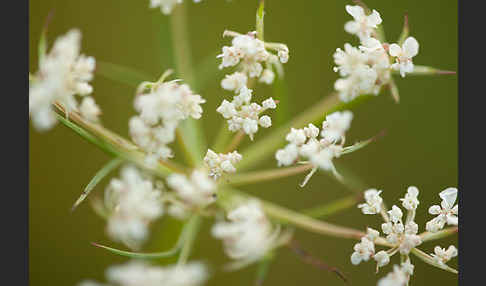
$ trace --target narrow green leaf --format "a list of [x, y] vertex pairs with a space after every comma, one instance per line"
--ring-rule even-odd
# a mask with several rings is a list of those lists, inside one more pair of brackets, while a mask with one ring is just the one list
[[82, 203], [85, 199], [101, 180], [108, 175], [108, 174], [119, 166], [120, 166], [123, 161], [123, 160], [119, 158], [115, 158], [110, 161], [106, 164], [98, 171], [85, 188], [83, 192], [78, 199], [74, 204], [72, 207], [71, 211], [74, 211], [77, 206]]
[[127, 67], [116, 64], [101, 61], [97, 61], [95, 73], [109, 79], [132, 87], [136, 87], [142, 82], [152, 78], [152, 77], [140, 71]]
[[274, 99], [279, 101], [278, 103], [278, 107], [275, 112], [276, 114], [275, 118], [276, 118], [275, 126], [277, 127], [280, 126], [289, 120], [290, 114], [290, 105], [291, 107], [290, 99], [287, 82], [284, 79], [284, 74], [279, 74], [278, 71], [275, 75], [275, 79], [273, 85], [273, 95]]
[[342, 155], [351, 153], [356, 151], [364, 147], [373, 142], [375, 142], [381, 137], [384, 135], [384, 131], [383, 131], [369, 139], [363, 141], [357, 142], [354, 144], [350, 146], [344, 147], [343, 151], [341, 153]]
[[257, 38], [263, 41], [264, 39], [264, 0], [260, 0], [260, 2], [259, 6], [257, 10], [256, 17], [256, 24]]
[[265, 255], [259, 263], [256, 275], [255, 286], [259, 286], [263, 285], [263, 283], [269, 271], [270, 266], [276, 254], [272, 251]]
[[196, 92], [202, 92], [207, 87], [209, 83], [216, 81], [218, 78], [222, 78], [224, 74], [223, 71], [218, 68], [218, 64], [217, 55], [221, 53], [219, 50], [212, 53], [207, 56], [199, 62], [196, 66], [194, 70], [195, 74], [195, 82], [191, 88]]
[[222, 123], [215, 140], [211, 148], [213, 151], [218, 152], [222, 152], [227, 145], [233, 133], [230, 131], [228, 129], [226, 120], [225, 119]]
[[304, 214], [314, 218], [324, 218], [330, 215], [335, 214], [338, 212], [354, 206], [362, 199], [355, 195], [351, 195], [353, 196], [348, 196], [323, 205], [300, 211]]
[[399, 46], [402, 46], [403, 43], [408, 36], [409, 34], [409, 27], [408, 18], [408, 14], [405, 14], [404, 19], [404, 23], [403, 27], [402, 32], [399, 37], [398, 41], [397, 41]]
[[40, 67], [47, 53], [47, 42], [46, 38], [47, 32], [47, 27], [45, 26], [41, 33], [41, 36], [39, 40], [38, 49], [38, 63], [39, 67]]
[[[442, 70], [435, 68], [427, 66], [419, 65], [414, 65], [414, 69], [413, 72], [407, 74], [407, 76], [412, 75], [418, 76], [429, 75], [452, 75], [457, 73], [454, 71]], [[399, 71], [394, 70], [393, 73], [395, 74], [399, 74]]]
[[119, 255], [133, 258], [148, 259], [155, 259], [169, 257], [173, 256], [178, 253], [180, 249], [180, 245], [178, 244], [171, 249], [167, 251], [154, 253], [142, 253], [125, 251], [106, 246], [92, 242], [94, 243], [91, 244], [97, 247], [105, 249], [111, 252]]
[[122, 155], [119, 152], [109, 145], [94, 136], [76, 124], [68, 120], [63, 116], [59, 114], [55, 113], [59, 121], [64, 125], [72, 130], [77, 134], [88, 141], [89, 142], [95, 145], [104, 151], [113, 156], [118, 157]]

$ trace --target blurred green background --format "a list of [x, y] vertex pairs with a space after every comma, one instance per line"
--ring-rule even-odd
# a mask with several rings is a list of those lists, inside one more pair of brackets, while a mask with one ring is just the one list
[[[395, 104], [389, 96], [379, 96], [354, 110], [355, 117], [348, 135], [348, 142], [366, 139], [386, 128], [386, 136], [374, 144], [336, 161], [337, 167], [345, 165], [370, 186], [384, 190], [383, 197], [388, 204], [397, 204], [410, 184], [420, 188], [420, 204], [416, 220], [422, 230], [431, 216], [426, 213], [429, 205], [439, 203], [438, 193], [446, 187], [458, 185], [457, 76], [447, 76], [395, 78], [401, 93], [401, 104]], [[104, 233], [104, 222], [94, 214], [89, 203], [84, 203], [74, 213], [70, 213], [70, 207], [92, 176], [110, 157], [60, 124], [52, 130], [41, 134], [30, 128], [30, 142], [29, 257], [31, 285], [74, 285], [85, 277], [104, 282], [104, 269], [111, 264], [127, 260], [91, 246], [89, 242], [94, 241], [122, 247], [111, 242]], [[166, 68], [172, 68], [168, 18], [155, 9], [149, 9], [149, 0], [126, 1], [114, 0], [94, 1], [30, 0], [29, 23], [30, 73], [37, 70], [37, 44], [44, 21], [50, 11], [54, 11], [48, 34], [49, 47], [57, 36], [76, 26], [83, 32], [82, 52], [99, 60], [135, 68], [148, 74], [154, 81]], [[291, 115], [299, 113], [332, 91], [337, 74], [332, 71], [334, 50], [348, 42], [357, 45], [357, 40], [343, 30], [343, 24], [351, 18], [343, 8], [352, 1], [317, 1], [266, 0], [265, 40], [287, 43], [290, 50], [290, 60], [285, 66], [287, 84], [291, 95], [289, 107]], [[416, 64], [428, 65], [447, 70], [457, 70], [457, 1], [435, 0], [391, 1], [367, 0], [368, 6], [380, 11], [389, 41], [397, 39], [402, 29], [404, 12], [409, 14], [411, 33], [420, 43], [419, 55], [413, 59]], [[188, 5], [190, 37], [194, 63], [198, 65], [230, 41], [221, 37], [225, 29], [245, 32], [254, 29], [257, 0], [205, 0], [198, 4], [185, 0]], [[304, 174], [277, 181], [246, 186], [242, 190], [295, 209], [315, 206], [349, 194], [347, 190], [323, 173], [314, 176], [304, 191], [297, 186]], [[375, 285], [377, 280], [392, 269], [391, 263], [375, 275], [375, 262], [352, 266], [349, 259], [355, 241], [322, 236], [299, 230], [295, 234], [301, 246], [330, 265], [337, 267], [349, 278], [351, 285]], [[103, 110], [102, 120], [105, 126], [127, 137], [128, 118], [134, 114], [133, 107], [134, 88], [98, 76], [93, 81], [95, 99]], [[303, 263], [288, 249], [281, 249], [263, 285], [295, 285], [303, 281], [308, 285], [344, 285], [336, 276]], [[208, 232], [211, 222], [207, 220], [192, 257], [210, 261], [214, 275], [206, 285], [254, 285], [256, 265], [232, 274], [218, 271], [226, 261], [220, 242], [212, 239]], [[214, 139], [222, 118], [214, 111], [223, 98], [231, 96], [218, 86], [223, 74], [219, 73], [200, 93], [206, 100], [203, 122], [208, 140]], [[456, 285], [458, 276], [429, 266], [413, 257], [416, 267], [411, 285]], [[171, 245], [179, 228], [174, 221], [163, 219], [152, 226], [152, 237], [159, 238], [147, 244], [145, 251], [163, 250]], [[378, 229], [381, 222], [378, 217], [361, 215], [356, 207], [328, 218], [332, 222], [364, 230], [368, 226]], [[256, 91], [258, 101], [271, 95], [271, 89], [259, 86]], [[442, 247], [457, 243], [457, 236], [439, 242]], [[420, 248], [431, 254], [436, 243], [424, 243]], [[109, 180], [105, 179], [94, 191], [94, 195], [100, 195]], [[205, 73], [218, 73], [216, 58], [213, 64], [207, 67]], [[275, 167], [276, 163], [272, 157], [261, 168]], [[258, 132], [256, 140], [265, 136], [266, 130]], [[449, 265], [457, 267], [457, 257]], [[398, 262], [397, 256], [391, 262]]]

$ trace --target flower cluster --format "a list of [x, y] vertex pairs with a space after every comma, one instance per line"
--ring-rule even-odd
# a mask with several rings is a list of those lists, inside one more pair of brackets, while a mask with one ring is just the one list
[[121, 265], [116, 265], [109, 267], [106, 271], [106, 276], [109, 284], [103, 284], [89, 280], [84, 281], [78, 284], [78, 286], [153, 286], [157, 285], [172, 286], [196, 286], [201, 285], [208, 279], [208, 271], [206, 265], [200, 262], [192, 262], [182, 265], [172, 265], [164, 267], [154, 266], [142, 261], [133, 260]]
[[227, 255], [232, 259], [244, 261], [248, 263], [255, 261], [259, 259], [275, 246], [279, 233], [278, 229], [274, 230], [270, 222], [265, 215], [259, 202], [255, 200], [251, 200], [229, 212], [227, 216], [229, 222], [223, 221], [218, 222], [213, 226], [212, 231], [213, 236], [223, 240], [224, 248]]
[[[296, 163], [300, 157], [306, 158], [315, 168], [319, 168], [323, 170], [336, 172], [332, 160], [340, 156], [344, 149], [345, 137], [345, 133], [350, 127], [353, 116], [352, 112], [348, 111], [339, 112], [339, 111], [326, 116], [326, 120], [322, 124], [322, 131], [311, 123], [306, 127], [299, 129], [291, 128], [291, 131], [287, 134], [286, 139], [289, 143], [282, 149], [280, 149], [274, 154], [279, 166], [287, 166]], [[322, 137], [318, 138], [319, 134]]]
[[342, 101], [349, 101], [362, 94], [378, 94], [382, 86], [389, 84], [391, 79], [391, 70], [398, 70], [403, 78], [406, 73], [412, 73], [414, 69], [412, 58], [418, 54], [419, 45], [416, 39], [412, 37], [408, 37], [401, 45], [384, 43], [377, 30], [382, 21], [379, 13], [375, 9], [368, 15], [365, 14], [365, 9], [358, 5], [354, 6], [346, 5], [346, 10], [355, 20], [345, 23], [345, 31], [359, 37], [361, 45], [357, 48], [348, 43], [344, 44], [344, 50], [338, 48], [334, 54], [334, 59], [336, 66], [333, 71], [338, 72], [341, 78], [336, 81], [334, 86]]
[[436, 232], [440, 230], [444, 227], [446, 223], [449, 225], [458, 225], [458, 206], [459, 205], [455, 204], [457, 197], [457, 188], [448, 188], [438, 194], [442, 200], [441, 205], [434, 205], [429, 208], [429, 213], [437, 216], [426, 223], [426, 230], [430, 232]]
[[[379, 281], [378, 286], [397, 285], [407, 285], [414, 268], [410, 261], [409, 255], [411, 251], [422, 243], [422, 238], [418, 233], [418, 224], [414, 221], [417, 208], [420, 203], [418, 199], [419, 190], [415, 186], [410, 186], [405, 195], [401, 200], [403, 208], [407, 209], [407, 214], [405, 218], [401, 209], [395, 205], [387, 212], [380, 194], [382, 192], [375, 189], [370, 189], [364, 192], [365, 203], [357, 205], [364, 214], [381, 214], [384, 220], [381, 228], [385, 238], [380, 237], [380, 232], [368, 227], [367, 234], [361, 238], [361, 242], [354, 245], [354, 251], [351, 256], [351, 260], [352, 264], [356, 265], [363, 261], [367, 261], [372, 257], [377, 263], [377, 268], [387, 265], [390, 261], [390, 257], [399, 252], [402, 257], [402, 262], [400, 266], [395, 265], [393, 271]], [[450, 246], [447, 250], [437, 246], [434, 250], [435, 254], [427, 257], [434, 260], [439, 267], [444, 264], [457, 255], [457, 250], [454, 246]], [[451, 209], [457, 195], [457, 189], [453, 188], [448, 188], [440, 193], [441, 198], [447, 198], [447, 206]], [[375, 251], [375, 244], [379, 239], [382, 244], [389, 246], [389, 250]], [[451, 190], [456, 190], [453, 195]]]
[[270, 117], [266, 115], [261, 116], [262, 113], [269, 109], [276, 109], [276, 102], [271, 97], [263, 101], [261, 105], [251, 101], [252, 95], [252, 90], [247, 88], [245, 85], [239, 91], [238, 95], [234, 96], [231, 102], [224, 100], [216, 110], [219, 113], [227, 120], [229, 130], [233, 132], [242, 130], [246, 134], [253, 140], [254, 134], [258, 131], [259, 127], [267, 128], [271, 126], [272, 122]]
[[[172, 10], [173, 10], [175, 5], [183, 3], [183, 0], [150, 0], [150, 8], [155, 8], [160, 7], [161, 12], [166, 15], [171, 14]], [[197, 3], [201, 2], [201, 0], [193, 0], [193, 2]]]
[[[91, 121], [97, 121], [98, 117], [101, 112], [99, 108], [95, 103], [93, 97], [85, 96], [92, 93], [93, 89], [89, 82], [92, 80], [95, 67], [95, 58], [80, 54], [81, 36], [80, 30], [73, 29], [56, 39], [50, 52], [43, 57], [39, 62], [39, 69], [29, 87], [29, 113], [35, 128], [41, 131], [50, 129], [55, 125], [57, 121], [52, 109], [52, 104], [57, 103], [61, 104], [68, 112], [75, 111], [80, 112], [82, 116]], [[74, 95], [84, 96], [80, 107]]]
[[237, 163], [243, 158], [237, 151], [230, 152], [232, 153], [222, 154], [223, 153], [218, 154], [209, 148], [204, 158], [204, 161], [210, 171], [209, 175], [215, 179], [215, 180], [219, 178], [223, 173], [232, 173], [236, 172], [236, 168], [233, 166]]
[[[172, 151], [167, 145], [175, 140], [175, 131], [180, 121], [190, 117], [197, 119], [201, 118], [202, 110], [201, 104], [205, 103], [205, 100], [199, 95], [193, 93], [187, 84], [180, 84], [176, 81], [149, 83], [145, 82], [140, 85], [139, 89], [142, 93], [136, 95], [134, 106], [139, 115], [135, 116], [130, 119], [129, 126], [131, 136], [135, 143], [149, 154], [147, 160], [152, 163], [159, 159], [166, 159], [173, 156]], [[148, 89], [148, 93], [143, 92]]]
[[214, 202], [216, 195], [216, 186], [213, 180], [210, 179], [208, 175], [205, 171], [198, 170], [194, 170], [189, 178], [183, 174], [174, 173], [167, 177], [167, 183], [169, 187], [173, 189], [182, 200], [187, 204], [191, 206], [197, 206], [202, 207]]
[[267, 43], [257, 38], [256, 32], [250, 32], [246, 34], [241, 34], [230, 31], [225, 31], [222, 36], [229, 36], [233, 37], [232, 46], [223, 46], [221, 54], [216, 57], [222, 58], [222, 62], [219, 67], [221, 69], [228, 67], [238, 66], [237, 71], [226, 76], [221, 82], [221, 88], [232, 91], [236, 94], [231, 102], [224, 100], [217, 110], [227, 120], [229, 130], [233, 132], [241, 130], [248, 135], [252, 141], [253, 136], [258, 130], [259, 126], [266, 128], [270, 127], [272, 123], [270, 117], [266, 115], [260, 117], [259, 114], [268, 109], [276, 109], [276, 103], [271, 97], [262, 102], [262, 106], [251, 101], [252, 95], [252, 89], [248, 88], [250, 79], [257, 78], [259, 82], [271, 84], [275, 77], [273, 66], [279, 71], [283, 70], [280, 64], [288, 62], [288, 49], [286, 45], [278, 43]]
[[131, 248], [137, 249], [146, 239], [148, 235], [148, 226], [150, 222], [162, 216], [164, 211], [161, 197], [162, 193], [161, 190], [154, 186], [151, 179], [146, 177], [138, 171], [135, 167], [127, 166], [122, 169], [120, 173], [120, 179], [116, 178], [112, 179], [105, 191], [104, 204], [107, 215], [107, 231], [110, 237], [116, 241], [121, 241]]
[[[289, 51], [286, 45], [278, 43], [268, 43], [258, 39], [255, 31], [245, 34], [241, 34], [230, 31], [225, 31], [222, 36], [229, 36], [233, 37], [232, 46], [223, 46], [222, 50], [222, 54], [218, 55], [218, 58], [222, 58], [222, 62], [219, 67], [221, 69], [226, 67], [230, 67], [238, 65], [238, 80], [240, 84], [245, 83], [250, 78], [258, 78], [259, 81], [267, 84], [271, 84], [275, 76], [271, 66], [278, 66], [282, 63], [287, 63], [289, 56]], [[235, 89], [225, 84], [225, 80], [222, 80], [222, 87], [229, 90]], [[277, 54], [272, 53], [268, 51], [276, 52]], [[264, 69], [262, 64], [266, 65]]]

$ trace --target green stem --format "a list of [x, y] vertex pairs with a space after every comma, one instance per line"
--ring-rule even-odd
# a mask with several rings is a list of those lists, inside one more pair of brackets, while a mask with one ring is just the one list
[[245, 134], [244, 132], [240, 130], [234, 136], [231, 142], [230, 143], [223, 152], [223, 153], [227, 153], [231, 152], [236, 149], [244, 138]]
[[362, 200], [362, 197], [353, 195], [354, 196], [348, 196], [323, 205], [315, 207], [308, 209], [302, 210], [301, 213], [314, 218], [322, 218], [326, 217], [330, 215], [354, 206], [360, 201]]
[[201, 226], [202, 218], [198, 214], [194, 214], [187, 223], [187, 225], [184, 229], [184, 240], [178, 260], [176, 265], [182, 265], [186, 263], [188, 259], [193, 248], [194, 243]]
[[[60, 122], [74, 131], [83, 138], [92, 143], [111, 155], [131, 162], [135, 164], [149, 172], [161, 177], [164, 177], [173, 172], [181, 172], [180, 168], [174, 164], [166, 161], [159, 161], [157, 165], [155, 166], [148, 165], [145, 160], [146, 154], [143, 152], [135, 145], [129, 141], [98, 124], [87, 121], [76, 112], [69, 112], [69, 116], [67, 115], [65, 109], [59, 104], [55, 102], [54, 106], [58, 112], [57, 116]], [[65, 117], [69, 117], [68, 121]]]
[[227, 184], [232, 186], [236, 186], [250, 184], [260, 182], [267, 181], [290, 176], [302, 173], [313, 168], [312, 164], [304, 164], [306, 165], [301, 165], [290, 167], [273, 169], [269, 170], [249, 172], [236, 174], [228, 177], [226, 181], [220, 184]]
[[[187, 22], [187, 3], [182, 3], [175, 8], [170, 17], [170, 22], [174, 55], [177, 75], [192, 87], [195, 83], [192, 62], [192, 56], [190, 46]], [[192, 118], [188, 118], [179, 124], [180, 135], [178, 139], [183, 147], [186, 148], [186, 158], [191, 165], [195, 166], [201, 164], [204, 154], [206, 148], [206, 144], [201, 122]]]
[[420, 234], [422, 241], [423, 242], [439, 239], [446, 237], [453, 234], [458, 233], [458, 227], [450, 227], [434, 233], [428, 232], [424, 232]]
[[216, 152], [222, 152], [227, 143], [230, 139], [232, 134], [234, 134], [232, 132], [228, 130], [226, 121], [227, 120], [223, 121], [222, 125], [219, 130], [213, 145], [212, 145], [211, 149]]

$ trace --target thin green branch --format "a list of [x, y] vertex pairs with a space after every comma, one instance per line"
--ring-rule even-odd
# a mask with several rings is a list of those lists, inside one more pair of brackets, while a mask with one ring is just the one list
[[228, 176], [226, 181], [219, 183], [222, 185], [226, 185], [237, 186], [250, 184], [260, 182], [267, 181], [290, 176], [302, 173], [309, 170], [314, 167], [310, 164], [304, 164], [306, 165], [301, 165], [283, 168], [278, 168], [269, 170], [249, 172], [243, 173], [238, 173], [234, 175]]
[[118, 157], [131, 162], [148, 171], [158, 176], [164, 177], [173, 172], [183, 172], [183, 170], [173, 163], [166, 161], [160, 161], [154, 166], [147, 164], [146, 159], [146, 154], [135, 145], [129, 141], [118, 135], [98, 124], [87, 121], [76, 112], [70, 112], [68, 117], [64, 108], [60, 104], [56, 103], [54, 105], [59, 113], [57, 116], [60, 122], [74, 131], [83, 138], [87, 140], [112, 156]]
[[454, 234], [458, 233], [458, 227], [450, 227], [434, 233], [428, 232], [427, 231], [420, 234], [420, 235], [422, 242], [423, 242], [440, 239]]
[[115, 169], [122, 164], [123, 160], [119, 158], [116, 158], [111, 160], [100, 169], [91, 180], [85, 188], [84, 190], [72, 207], [71, 211], [74, 211], [76, 207], [80, 205], [90, 193], [102, 179]]
[[323, 205], [314, 207], [300, 211], [301, 213], [314, 218], [322, 218], [338, 213], [338, 212], [349, 208], [354, 206], [364, 198], [361, 196], [351, 195], [353, 196], [348, 196]]
[[195, 213], [190, 219], [185, 228], [184, 241], [181, 247], [181, 252], [178, 259], [177, 264], [182, 265], [186, 263], [193, 248], [194, 243], [201, 226], [202, 217]]
[[[192, 56], [190, 46], [187, 22], [187, 10], [186, 3], [182, 3], [175, 8], [170, 17], [170, 22], [173, 48], [177, 74], [182, 79], [191, 86], [195, 84], [192, 62]], [[187, 151], [184, 153], [189, 155], [188, 162], [194, 166], [201, 164], [203, 159], [204, 154], [207, 148], [201, 122], [192, 118], [188, 118], [179, 124], [180, 136], [178, 136], [179, 141], [183, 141], [182, 145], [186, 147]]]

